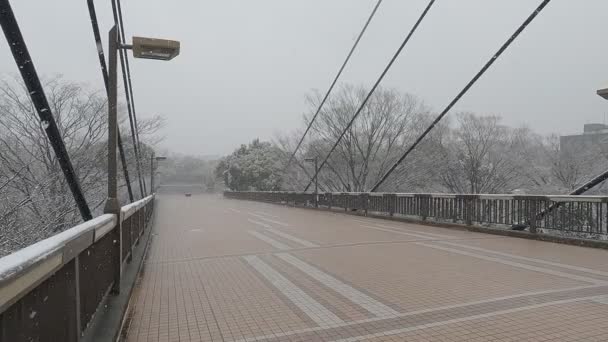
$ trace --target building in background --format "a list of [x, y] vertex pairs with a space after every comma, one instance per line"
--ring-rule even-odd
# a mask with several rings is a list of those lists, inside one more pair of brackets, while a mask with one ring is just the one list
[[597, 123], [584, 124], [583, 134], [560, 136], [560, 150], [562, 154], [575, 153], [579, 153], [593, 150], [598, 148], [608, 147], [608, 125]]

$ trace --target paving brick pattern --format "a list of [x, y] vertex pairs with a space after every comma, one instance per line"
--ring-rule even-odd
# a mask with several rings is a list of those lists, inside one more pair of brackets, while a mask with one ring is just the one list
[[599, 250], [375, 219], [253, 202], [227, 200], [218, 196], [198, 195], [191, 196], [159, 195], [152, 240], [142, 274], [134, 291], [125, 329], [126, 341], [311, 341], [608, 341], [608, 252]]

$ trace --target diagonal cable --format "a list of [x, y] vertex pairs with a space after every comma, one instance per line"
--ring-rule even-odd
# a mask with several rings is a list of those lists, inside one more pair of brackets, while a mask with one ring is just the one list
[[291, 163], [295, 157], [297, 152], [320, 112], [341, 75], [358, 45], [360, 41], [367, 29], [376, 12], [383, 0], [378, 0], [376, 4], [351, 49], [330, 86], [312, 118], [294, 150], [291, 155], [288, 161], [284, 167], [282, 173], [285, 173]]
[[[129, 61], [127, 51], [123, 49], [124, 53], [124, 60], [126, 67], [126, 73], [128, 82], [128, 86], [130, 94], [133, 116], [133, 120], [135, 128], [135, 134], [138, 144], [138, 152], [140, 157], [139, 161], [141, 164], [141, 150], [142, 146], [141, 141], [139, 135], [139, 130], [134, 99]], [[126, 42], [124, 26], [121, 4], [120, 0], [116, 0], [116, 3], [118, 11], [119, 28], [121, 40], [124, 45]], [[147, 194], [147, 190], [145, 180], [142, 176], [143, 191], [145, 196]]]
[[[129, 65], [129, 60], [128, 55], [126, 50], [124, 50], [125, 63], [127, 70], [127, 79], [129, 83], [129, 91], [131, 94], [131, 104], [133, 107], [133, 120], [135, 127], [135, 136], [137, 139], [137, 150], [140, 154], [140, 164], [141, 162], [141, 141], [139, 138], [139, 126], [137, 123], [137, 115], [135, 111], [135, 99], [133, 95], [133, 87], [131, 79], [131, 68]], [[118, 8], [118, 20], [120, 23], [119, 30], [120, 28], [120, 36], [123, 44], [126, 44], [125, 31], [125, 27], [124, 23], [122, 19], [122, 8], [120, 4], [120, 0], [116, 0], [116, 5]], [[144, 193], [147, 193], [146, 184], [145, 179], [141, 182], [143, 182], [144, 189]]]
[[[132, 101], [132, 94], [129, 79], [130, 81], [130, 74], [125, 64], [128, 63], [127, 52], [123, 49], [119, 49], [119, 55], [121, 64], [122, 74], [127, 105], [133, 147], [133, 151], [136, 159], [136, 170], [137, 172], [141, 198], [145, 197], [145, 189], [143, 183], [141, 168], [141, 160], [139, 148], [139, 142], [138, 138], [137, 127], [135, 124], [135, 116], [134, 107]], [[120, 28], [119, 24], [120, 22], [119, 18], [121, 17], [116, 2], [112, 1], [113, 16], [115, 25]], [[124, 43], [124, 33], [120, 35], [120, 43]]]
[[375, 192], [379, 187], [397, 167], [416, 147], [435, 126], [468, 91], [502, 54], [511, 44], [537, 16], [546, 6], [551, 0], [543, 0], [540, 4], [509, 38], [469, 82], [437, 117], [432, 123], [416, 140], [399, 159], [383, 176], [373, 187], [369, 192]]
[[93, 217], [84, 195], [77, 175], [74, 169], [64, 142], [50, 107], [30, 54], [11, 6], [8, 0], [0, 0], [0, 26], [1, 26], [14, 59], [28, 91], [33, 105], [36, 110], [42, 126], [53, 149], [58, 162], [83, 220], [88, 221]]
[[412, 28], [383, 71], [380, 76], [351, 119], [320, 165], [304, 190], [306, 192], [319, 172], [327, 162], [332, 153], [338, 145], [346, 133], [350, 128], [373, 94], [402, 51], [413, 35], [431, 8], [435, 1], [436, 0], [430, 0], [428, 4]]
[[[94, 4], [94, 0], [87, 0], [88, 8], [92, 26], [93, 32], [98, 54], [101, 71], [106, 91], [109, 95], [109, 87], [108, 74], [99, 28]], [[129, 176], [127, 163], [119, 127], [117, 127], [117, 141], [122, 165], [123, 173], [127, 187], [130, 202], [134, 202], [134, 198]]]

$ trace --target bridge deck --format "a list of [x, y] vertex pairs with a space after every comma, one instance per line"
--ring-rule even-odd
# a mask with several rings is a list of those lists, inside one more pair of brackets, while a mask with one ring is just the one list
[[126, 332], [128, 341], [595, 341], [604, 341], [608, 333], [608, 252], [600, 250], [359, 217], [201, 195], [159, 195], [153, 238], [141, 279], [134, 292]]

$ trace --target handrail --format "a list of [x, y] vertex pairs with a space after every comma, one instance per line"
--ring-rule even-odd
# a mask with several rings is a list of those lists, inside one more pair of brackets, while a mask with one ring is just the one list
[[[75, 258], [80, 253], [94, 244], [118, 225], [116, 215], [110, 214], [104, 214], [43, 240], [10, 254], [0, 258], [0, 313], [4, 311], [8, 306], [15, 302], [38, 284], [53, 274], [59, 269]], [[121, 208], [121, 222], [154, 199], [154, 194]]]
[[[521, 194], [463, 194], [441, 193], [387, 193], [375, 192], [371, 193], [367, 192], [325, 192], [318, 195], [330, 194], [335, 195], [355, 195], [368, 194], [372, 197], [381, 197], [384, 195], [395, 195], [398, 197], [413, 197], [422, 196], [434, 198], [445, 198], [472, 197], [480, 199], [518, 199], [543, 198], [555, 202], [570, 202], [574, 201], [597, 202], [608, 202], [608, 196], [596, 195], [557, 195]], [[305, 194], [312, 195], [313, 192], [276, 191], [237, 191], [233, 193], [242, 193], [275, 194], [295, 194], [300, 195]]]
[[137, 210], [142, 207], [146, 204], [152, 199], [154, 195], [151, 195], [125, 206], [124, 205], [121, 209], [121, 216], [122, 216], [121, 220], [125, 221], [124, 220], [129, 217]]
[[[65, 231], [31, 245], [4, 257], [0, 259], [0, 307], [5, 300], [4, 285], [18, 277], [29, 272], [50, 257], [57, 255], [61, 255], [60, 263], [55, 266], [61, 266], [75, 255], [94, 243], [94, 239], [96, 232], [105, 230], [108, 226], [113, 227], [116, 223], [116, 219], [115, 215], [105, 214], [78, 225]], [[48, 274], [38, 274], [39, 277], [44, 277]], [[31, 283], [40, 279], [30, 279]]]
[[376, 215], [402, 217], [413, 220], [441, 222], [471, 226], [486, 226], [519, 230], [528, 229], [531, 234], [560, 231], [565, 235], [585, 238], [608, 239], [608, 196], [552, 195], [518, 194], [456, 194], [434, 193], [374, 193], [346, 192], [320, 193], [316, 196], [309, 192], [228, 192], [224, 196], [231, 198], [326, 208], [333, 209], [355, 210], [365, 215], [372, 213]]

